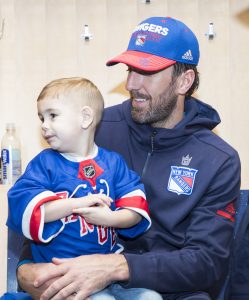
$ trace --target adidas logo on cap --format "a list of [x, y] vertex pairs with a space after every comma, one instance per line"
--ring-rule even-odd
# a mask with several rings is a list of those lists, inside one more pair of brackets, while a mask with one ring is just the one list
[[188, 50], [182, 57], [182, 59], [184, 59], [192, 61], [193, 59], [192, 53], [191, 50]]

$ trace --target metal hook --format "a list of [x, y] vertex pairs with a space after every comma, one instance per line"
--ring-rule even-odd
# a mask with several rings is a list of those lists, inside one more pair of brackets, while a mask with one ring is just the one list
[[89, 40], [93, 39], [93, 35], [90, 33], [88, 25], [84, 25], [84, 33], [81, 34], [81, 37], [85, 39], [85, 41], [89, 41]]
[[214, 37], [216, 36], [216, 33], [214, 31], [214, 26], [213, 22], [210, 22], [208, 28], [208, 32], [205, 34], [208, 38], [209, 39], [211, 40], [215, 38]]

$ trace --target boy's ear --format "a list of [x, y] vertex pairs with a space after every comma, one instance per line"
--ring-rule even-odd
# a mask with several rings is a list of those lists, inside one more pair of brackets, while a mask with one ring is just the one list
[[81, 111], [82, 119], [82, 123], [81, 125], [83, 129], [87, 129], [93, 122], [94, 118], [94, 113], [91, 107], [87, 106], [83, 106], [85, 107], [82, 107]]

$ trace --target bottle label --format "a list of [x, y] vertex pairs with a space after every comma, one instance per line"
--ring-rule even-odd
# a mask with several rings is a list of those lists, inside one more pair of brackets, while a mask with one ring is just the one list
[[21, 154], [19, 149], [12, 149], [11, 151], [7, 149], [2, 149], [1, 155], [2, 163], [2, 183], [5, 184], [13, 184], [21, 175]]
[[1, 155], [2, 160], [3, 164], [5, 164], [9, 163], [9, 150], [5, 149], [3, 149]]
[[9, 157], [9, 150], [5, 149], [3, 149], [1, 153], [2, 165], [2, 181], [3, 183], [7, 183], [8, 177], [8, 173]]

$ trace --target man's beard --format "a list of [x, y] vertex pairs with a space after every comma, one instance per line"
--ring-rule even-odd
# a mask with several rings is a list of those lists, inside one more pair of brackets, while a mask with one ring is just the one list
[[131, 114], [134, 121], [141, 124], [149, 124], [164, 123], [168, 120], [175, 108], [177, 103], [177, 95], [175, 92], [175, 84], [173, 81], [166, 90], [155, 99], [150, 99], [152, 98], [135, 91], [130, 91], [131, 99], [138, 98], [145, 99], [150, 102], [147, 108], [131, 107]]

